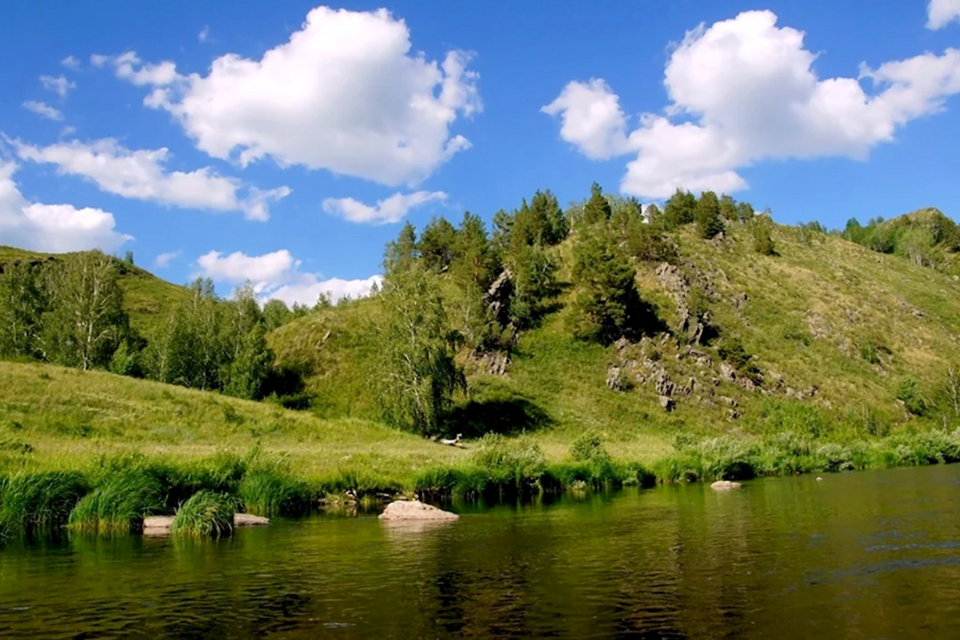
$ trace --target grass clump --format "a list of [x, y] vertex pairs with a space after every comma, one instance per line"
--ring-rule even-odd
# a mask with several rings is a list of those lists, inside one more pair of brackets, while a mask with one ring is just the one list
[[23, 473], [10, 477], [4, 482], [0, 496], [0, 528], [11, 530], [25, 530], [29, 531], [46, 530], [61, 526], [68, 520], [71, 510], [87, 491], [88, 486], [83, 475], [77, 472], [48, 471], [33, 473]]
[[233, 523], [235, 511], [235, 500], [229, 496], [205, 490], [197, 493], [187, 500], [176, 513], [171, 529], [173, 533], [190, 535], [198, 537], [222, 537], [231, 535], [233, 531]]
[[70, 513], [69, 526], [74, 529], [87, 532], [106, 533], [134, 532], [141, 529], [144, 516], [164, 510], [166, 499], [166, 490], [155, 474], [131, 471], [110, 478], [80, 500]]
[[308, 512], [315, 498], [306, 483], [279, 472], [271, 470], [259, 470], [248, 473], [240, 483], [238, 492], [246, 512], [264, 516], [299, 516]]

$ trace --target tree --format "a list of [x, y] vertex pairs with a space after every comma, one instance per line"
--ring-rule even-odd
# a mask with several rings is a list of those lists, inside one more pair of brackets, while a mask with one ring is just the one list
[[418, 246], [420, 257], [426, 267], [439, 273], [445, 271], [449, 266], [454, 258], [457, 238], [457, 232], [454, 226], [441, 216], [439, 219], [435, 218], [424, 228]]
[[[384, 258], [384, 268], [387, 272], [409, 268], [415, 259], [419, 257], [416, 234], [413, 226], [408, 220], [402, 228], [397, 239], [387, 243]], [[329, 298], [325, 301], [329, 303]]]
[[126, 251], [124, 258], [124, 262], [129, 265], [134, 265], [134, 255], [133, 251]]
[[510, 272], [512, 288], [509, 304], [509, 321], [518, 329], [525, 329], [535, 324], [542, 314], [544, 299], [552, 295], [556, 286], [556, 264], [540, 245], [525, 245], [508, 257], [507, 268]]
[[693, 222], [697, 199], [692, 193], [679, 189], [666, 202], [662, 217], [665, 229], [672, 230], [689, 223]]
[[755, 214], [753, 206], [748, 202], [742, 202], [737, 205], [737, 214], [738, 218], [741, 223], [746, 223], [750, 221], [754, 218]]
[[248, 335], [254, 326], [263, 322], [263, 315], [257, 299], [255, 290], [250, 280], [246, 282], [234, 291], [232, 301], [227, 307], [224, 344], [233, 344], [229, 357], [230, 361], [238, 356], [242, 347], [242, 337]]
[[436, 433], [442, 419], [452, 406], [453, 395], [457, 390], [466, 388], [466, 380], [454, 357], [458, 337], [448, 329], [446, 313], [438, 284], [422, 265], [414, 264], [410, 270], [391, 273], [385, 277], [382, 292], [384, 315], [377, 328], [377, 351], [380, 360], [374, 371], [374, 381], [385, 419], [398, 427], [428, 435]]
[[659, 207], [655, 204], [649, 204], [644, 211], [644, 216], [646, 219], [648, 224], [658, 226], [662, 225], [662, 213]]
[[479, 217], [466, 211], [457, 234], [454, 263], [451, 268], [456, 279], [462, 284], [469, 282], [485, 290], [494, 276], [497, 264], [493, 250], [487, 235], [485, 226]]
[[723, 230], [723, 223], [720, 217], [720, 207], [719, 202], [715, 193], [711, 191], [704, 191], [697, 202], [694, 214], [699, 235], [705, 239], [711, 239]]
[[0, 356], [36, 358], [42, 354], [42, 343], [41, 339], [43, 311], [46, 305], [45, 294], [38, 281], [38, 269], [24, 260], [6, 264], [0, 279]]
[[267, 331], [272, 331], [282, 326], [294, 318], [294, 314], [289, 309], [284, 301], [277, 299], [270, 299], [264, 306], [262, 312], [263, 321]]
[[492, 235], [492, 243], [495, 251], [501, 254], [506, 252], [510, 244], [514, 219], [512, 215], [501, 209], [494, 214], [492, 221], [493, 228]]
[[273, 370], [274, 355], [267, 345], [265, 327], [263, 323], [258, 322], [252, 326], [248, 333], [244, 337], [237, 356], [230, 366], [229, 380], [224, 389], [226, 393], [237, 397], [254, 400], [263, 398], [267, 382]]
[[[543, 192], [538, 190], [534, 195], [529, 206], [528, 213], [533, 232], [531, 243], [539, 242], [546, 246], [558, 244], [566, 237], [568, 230], [566, 218], [556, 198], [550, 190]], [[518, 213], [518, 224], [520, 217]]]
[[771, 222], [764, 216], [756, 217], [752, 222], [753, 245], [754, 251], [762, 255], [772, 256], [776, 255], [776, 250], [771, 233]]
[[606, 232], [599, 230], [588, 234], [579, 241], [574, 250], [575, 263], [573, 273], [578, 292], [575, 300], [574, 333], [578, 338], [608, 344], [624, 336], [633, 339], [645, 330], [650, 319], [636, 287], [635, 270], [627, 257], [619, 250], [614, 239]]
[[604, 196], [601, 188], [599, 184], [594, 182], [591, 187], [591, 196], [584, 207], [583, 214], [583, 222], [588, 225], [607, 220], [611, 217], [612, 212], [610, 204]]
[[129, 325], [128, 319], [123, 307], [123, 292], [119, 285], [117, 269], [113, 259], [97, 250], [73, 255], [53, 270], [51, 281], [51, 310], [44, 319], [44, 341], [51, 359], [61, 364], [80, 367], [85, 370], [107, 365]]
[[738, 208], [736, 201], [731, 196], [724, 194], [721, 198], [719, 203], [720, 215], [722, 219], [731, 222], [735, 222], [739, 219]]

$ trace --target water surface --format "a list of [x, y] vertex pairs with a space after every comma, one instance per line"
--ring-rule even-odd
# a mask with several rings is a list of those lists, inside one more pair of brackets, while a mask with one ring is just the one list
[[754, 481], [738, 492], [718, 493], [699, 485], [566, 498], [552, 503], [467, 510], [456, 523], [426, 528], [389, 528], [370, 516], [277, 522], [266, 528], [239, 531], [232, 539], [203, 542], [128, 536], [103, 541], [73, 535], [59, 542], [11, 543], [0, 551], [0, 635], [31, 638], [64, 637], [482, 638], [527, 637], [586, 638], [831, 638], [960, 637], [960, 466], [829, 475], [820, 483], [809, 477]]

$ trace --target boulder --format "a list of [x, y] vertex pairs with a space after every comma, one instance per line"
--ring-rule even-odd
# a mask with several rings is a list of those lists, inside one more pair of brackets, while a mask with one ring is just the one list
[[[144, 535], [169, 535], [174, 521], [174, 516], [150, 516], [144, 518], [142, 531]], [[269, 525], [269, 519], [264, 517], [242, 513], [236, 513], [234, 516], [234, 527], [257, 526]]]
[[234, 516], [234, 527], [253, 526], [262, 526], [270, 524], [269, 518], [243, 513], [236, 513]]
[[675, 408], [675, 403], [673, 399], [668, 396], [662, 395], [659, 398], [659, 402], [661, 406], [665, 411], [670, 412]]
[[742, 484], [738, 482], [727, 481], [725, 480], [721, 480], [715, 482], [710, 485], [713, 490], [718, 491], [727, 491], [741, 488]]
[[454, 520], [459, 518], [458, 514], [451, 513], [421, 502], [417, 500], [402, 501], [391, 502], [380, 515], [380, 519], [386, 521], [425, 521]]

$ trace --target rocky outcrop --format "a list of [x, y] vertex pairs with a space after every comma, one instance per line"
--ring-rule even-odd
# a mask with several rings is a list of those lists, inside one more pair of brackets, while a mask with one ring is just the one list
[[472, 355], [473, 361], [477, 363], [478, 369], [483, 373], [490, 375], [506, 376], [510, 361], [509, 353], [496, 351], [491, 352], [476, 353]]
[[610, 365], [607, 372], [606, 385], [611, 389], [615, 391], [626, 391], [629, 387], [629, 383], [620, 366], [614, 365]]
[[459, 516], [416, 500], [410, 501], [401, 500], [390, 503], [379, 517], [382, 521], [448, 521], [457, 520]]
[[675, 407], [675, 403], [673, 399], [668, 396], [662, 395], [659, 398], [659, 402], [662, 409], [667, 412], [672, 412]]
[[741, 488], [742, 484], [738, 482], [726, 481], [727, 480], [723, 480], [712, 483], [710, 486], [712, 490], [719, 491], [727, 491]]

